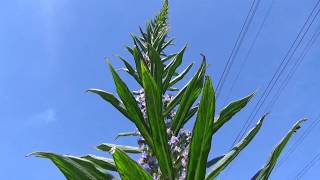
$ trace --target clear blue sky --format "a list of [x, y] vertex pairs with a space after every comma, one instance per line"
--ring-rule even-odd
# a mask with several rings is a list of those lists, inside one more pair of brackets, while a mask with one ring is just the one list
[[[114, 54], [128, 56], [123, 45], [131, 44], [129, 32], [137, 33], [138, 25], [144, 25], [146, 20], [152, 18], [160, 7], [161, 1], [97, 0], [84, 1], [40, 0], [11, 0], [1, 1], [0, 22], [0, 135], [1, 142], [0, 151], [0, 179], [25, 179], [36, 180], [49, 179], [55, 180], [64, 179], [60, 172], [47, 160], [24, 156], [33, 151], [52, 151], [60, 153], [79, 155], [87, 153], [105, 155], [94, 150], [94, 146], [104, 142], [135, 145], [135, 138], [114, 141], [117, 132], [134, 130], [133, 126], [116, 110], [94, 95], [85, 93], [87, 88], [99, 88], [115, 92], [111, 76], [105, 64], [105, 56], [117, 67], [121, 67], [119, 61], [114, 58]], [[185, 57], [185, 65], [193, 61], [199, 66], [200, 53], [206, 54], [210, 66], [207, 73], [217, 82], [251, 4], [251, 0], [232, 1], [190, 0], [178, 1], [172, 0], [170, 8], [170, 16], [171, 36], [176, 37], [176, 51], [186, 43], [190, 44]], [[281, 96], [257, 137], [220, 178], [225, 179], [248, 179], [265, 163], [272, 148], [288, 130], [296, 120], [302, 117], [307, 117], [311, 120], [303, 126], [303, 131], [319, 114], [319, 80], [320, 54], [319, 43], [316, 43]], [[274, 6], [262, 32], [232, 94], [231, 99], [240, 98], [259, 88], [258, 95], [260, 95], [286, 52], [316, 1], [312, 0], [275, 0]], [[271, 179], [290, 179], [320, 150], [319, 137], [319, 127], [316, 127], [303, 144], [284, 165], [273, 174]], [[240, 113], [213, 138], [212, 157], [227, 151], [241, 126], [248, 116], [258, 98], [258, 96], [248, 105], [248, 109]], [[234, 75], [237, 71], [240, 63], [248, 49], [271, 0], [264, 0], [261, 4], [249, 33], [241, 49], [231, 74]], [[320, 176], [319, 162], [303, 179], [313, 179]], [[123, 75], [132, 88], [137, 88], [132, 79]], [[224, 90], [228, 90], [233, 79], [229, 77]], [[223, 94], [220, 104], [225, 101], [226, 94]], [[297, 139], [298, 133], [289, 145]]]

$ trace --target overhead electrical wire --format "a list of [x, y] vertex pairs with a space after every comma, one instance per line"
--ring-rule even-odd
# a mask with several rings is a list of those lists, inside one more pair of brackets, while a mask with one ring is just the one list
[[278, 100], [281, 94], [287, 86], [290, 81], [299, 67], [303, 61], [305, 57], [309, 52], [312, 48], [317, 40], [320, 34], [320, 27], [319, 25], [315, 32], [312, 36], [310, 40], [308, 42], [303, 51], [296, 62], [295, 63], [288, 74], [287, 75], [280, 87], [271, 100], [266, 109], [270, 109], [268, 110], [271, 111], [273, 107]]
[[293, 179], [300, 179], [315, 165], [320, 159], [320, 152], [314, 156], [303, 168], [299, 171]]
[[301, 145], [308, 136], [314, 129], [319, 123], [320, 121], [320, 116], [318, 116], [299, 137], [295, 142], [295, 143], [291, 145], [286, 154], [284, 154], [283, 158], [280, 159], [276, 167], [275, 166], [275, 170], [279, 169], [282, 165], [286, 163], [287, 161], [291, 156]]
[[[251, 113], [248, 118], [243, 125], [240, 131], [234, 141], [232, 145], [233, 146], [236, 142], [242, 138], [252, 123], [254, 119], [275, 86], [280, 77], [284, 72], [284, 71], [290, 62], [293, 56], [299, 47], [302, 41], [308, 32], [318, 15], [320, 11], [320, 7], [317, 11], [317, 8], [320, 2], [320, 0], [316, 3], [316, 4], [303, 25], [294, 41], [285, 55], [280, 64], [277, 68], [271, 79], [268, 83], [266, 88], [263, 92], [262, 96], [259, 99]], [[311, 18], [311, 22], [309, 24], [309, 22]], [[314, 16], [312, 15], [316, 12]]]
[[236, 57], [247, 33], [250, 26], [255, 15], [261, 0], [254, 0], [246, 17], [244, 24], [242, 25], [240, 33], [238, 35], [236, 42], [233, 47], [233, 48], [221, 75], [216, 88], [216, 99], [218, 99], [220, 95], [221, 91], [222, 88], [233, 64]]
[[272, 1], [269, 6], [266, 13], [265, 14], [256, 34], [249, 48], [249, 49], [246, 54], [245, 57], [241, 63], [239, 70], [236, 75], [232, 82], [231, 83], [231, 87], [228, 92], [225, 99], [226, 101], [229, 99], [230, 95], [232, 92], [239, 78], [241, 73], [251, 54], [253, 49], [254, 49], [256, 43], [259, 38], [260, 35], [262, 31], [264, 26], [265, 26], [266, 21], [270, 15], [272, 8], [274, 4], [274, 0], [272, 0]]

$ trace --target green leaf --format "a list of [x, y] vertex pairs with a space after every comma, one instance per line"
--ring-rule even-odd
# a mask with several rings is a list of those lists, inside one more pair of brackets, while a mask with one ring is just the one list
[[86, 159], [73, 156], [65, 155], [60, 155], [52, 153], [44, 152], [35, 152], [31, 154], [37, 157], [38, 157], [50, 159], [60, 170], [68, 180], [89, 180], [87, 179], [94, 180], [98, 180], [115, 179], [112, 175], [108, 173], [108, 169], [105, 169], [97, 164], [91, 161]]
[[105, 158], [106, 157], [101, 157], [93, 155], [84, 155], [86, 156], [81, 156], [81, 158], [88, 160], [98, 165], [104, 169], [106, 169], [112, 171], [117, 171], [115, 164], [113, 159]]
[[149, 145], [152, 145], [152, 141], [148, 128], [141, 111], [133, 95], [130, 91], [127, 86], [121, 79], [110, 63], [109, 67], [113, 77], [116, 86], [117, 92], [125, 107], [126, 108], [129, 115], [141, 134]]
[[206, 171], [206, 165], [209, 152], [211, 147], [212, 135], [213, 135], [212, 130], [214, 123], [213, 119], [215, 111], [215, 97], [212, 82], [210, 78], [206, 76], [205, 85], [203, 91], [202, 97], [200, 102], [196, 121], [193, 129], [191, 142], [189, 156], [187, 172], [187, 180], [204, 179]]
[[162, 92], [164, 93], [166, 91], [170, 84], [170, 82], [174, 74], [179, 66], [181, 65], [183, 57], [185, 51], [187, 46], [185, 46], [166, 67], [165, 71], [167, 71], [166, 76], [164, 80], [163, 86], [163, 90]]
[[[203, 55], [203, 60], [201, 65], [197, 73], [196, 74], [188, 84], [188, 85], [185, 90], [181, 90], [181, 91], [185, 91], [182, 96], [181, 99], [180, 105], [174, 118], [172, 122], [172, 130], [175, 135], [177, 134], [184, 124], [189, 111], [191, 107], [198, 97], [200, 93], [203, 86], [204, 77], [206, 69], [206, 61], [204, 56]], [[172, 103], [169, 103], [168, 107], [170, 107]], [[176, 98], [174, 98], [173, 102], [174, 102]], [[179, 93], [177, 96], [180, 95]]]
[[172, 53], [174, 54], [171, 54], [165, 57], [161, 60], [162, 62], [163, 63], [164, 63], [169, 60], [173, 58], [178, 54], [176, 53]]
[[217, 157], [216, 157], [212, 159], [207, 162], [206, 167], [209, 168], [215, 164], [226, 155], [222, 155]]
[[119, 137], [134, 136], [140, 136], [140, 133], [136, 131], [132, 132], [126, 132], [118, 133], [115, 139], [118, 139]]
[[193, 65], [193, 63], [191, 64], [183, 71], [177, 76], [173, 79], [170, 81], [169, 86], [170, 87], [174, 85], [181, 80], [182, 80], [192, 67]]
[[[162, 87], [162, 83], [163, 65], [159, 54], [149, 43], [148, 48], [148, 55], [150, 59], [151, 67], [151, 73], [154, 80], [159, 87], [160, 88]], [[146, 65], [145, 67], [147, 67]]]
[[291, 129], [276, 146], [272, 152], [267, 162], [262, 169], [260, 169], [257, 173], [252, 179], [253, 180], [268, 180], [269, 177], [278, 159], [286, 145], [292, 136], [301, 126], [301, 124], [307, 119], [302, 119], [295, 123], [293, 127]]
[[98, 145], [96, 148], [96, 149], [107, 152], [110, 152], [112, 148], [116, 147], [117, 148], [127, 153], [142, 153], [142, 149], [138, 148], [139, 147], [127, 146], [122, 145], [110, 144], [105, 143]]
[[103, 99], [110, 103], [111, 104], [130, 120], [133, 121], [133, 117], [131, 117], [127, 110], [125, 108], [122, 102], [119, 100], [112, 94], [99, 89], [90, 89], [86, 91], [89, 92], [94, 93], [98, 95]]
[[171, 158], [168, 144], [168, 140], [164, 118], [162, 115], [162, 95], [161, 90], [154, 80], [149, 72], [143, 64], [142, 69], [142, 78], [145, 94], [147, 111], [149, 124], [150, 125], [153, 144], [153, 150], [159, 162], [160, 168], [163, 175], [165, 179], [170, 178], [168, 179], [173, 179], [174, 177]]
[[111, 152], [111, 154], [112, 154], [118, 171], [120, 175], [122, 180], [152, 180], [152, 177], [139, 165], [124, 152], [119, 149], [115, 148], [113, 148]]
[[217, 119], [213, 129], [213, 133], [214, 133], [218, 130], [227, 122], [237, 113], [243, 108], [247, 105], [247, 104], [252, 98], [255, 94], [255, 93], [250, 94], [252, 95], [247, 96], [242, 99], [235, 101], [226, 106], [221, 112], [218, 119]]
[[127, 70], [126, 72], [130, 75], [141, 85], [142, 85], [141, 81], [138, 74], [130, 64], [128, 61], [123, 58], [119, 56], [117, 56], [124, 64], [126, 66]]
[[231, 151], [224, 155], [223, 158], [219, 159], [214, 165], [211, 171], [208, 175], [206, 179], [207, 180], [212, 180], [230, 164], [245, 147], [249, 144], [259, 131], [265, 118], [267, 114], [261, 117], [261, 118], [258, 122], [255, 127], [251, 129], [243, 139], [236, 145], [231, 149]]

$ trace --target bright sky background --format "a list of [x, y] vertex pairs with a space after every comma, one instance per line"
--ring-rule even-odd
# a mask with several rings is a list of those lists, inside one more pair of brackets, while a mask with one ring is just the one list
[[[90, 88], [99, 88], [114, 92], [114, 85], [105, 63], [106, 56], [117, 67], [121, 67], [119, 62], [113, 55], [118, 54], [128, 57], [124, 45], [132, 45], [129, 32], [137, 33], [139, 25], [144, 25], [146, 20], [152, 18], [158, 11], [161, 4], [160, 0], [155, 1], [105, 0], [76, 1], [68, 0], [11, 0], [1, 2], [0, 21], [0, 135], [1, 140], [0, 151], [0, 179], [18, 180], [22, 179], [39, 180], [46, 179], [55, 180], [64, 179], [62, 175], [48, 160], [24, 156], [34, 151], [50, 151], [74, 155], [89, 154], [105, 155], [94, 150], [94, 146], [104, 142], [135, 145], [135, 138], [113, 140], [118, 132], [135, 130], [134, 128], [117, 110], [94, 95], [84, 92]], [[176, 38], [175, 50], [180, 49], [187, 42], [189, 46], [185, 58], [185, 66], [194, 60], [198, 68], [201, 53], [205, 54], [210, 65], [208, 72], [213, 78], [216, 84], [251, 4], [252, 0], [225, 0], [221, 1], [203, 0], [186, 0], [182, 1], [172, 0], [170, 11], [171, 36]], [[271, 13], [229, 99], [238, 99], [259, 88], [257, 97], [213, 138], [213, 145], [210, 158], [227, 152], [242, 124], [247, 118], [266, 85], [272, 76], [316, 2], [316, 0], [276, 0]], [[256, 138], [238, 157], [226, 172], [221, 175], [221, 179], [249, 179], [266, 161], [273, 147], [289, 129], [295, 121], [302, 117], [306, 117], [310, 119], [294, 137], [289, 145], [295, 142], [302, 133], [319, 115], [320, 61], [316, 58], [320, 56], [319, 43], [316, 43], [281, 96]], [[316, 127], [287, 162], [274, 173], [270, 179], [292, 179], [298, 171], [320, 151], [319, 136], [320, 127]], [[240, 51], [231, 75], [236, 73], [272, 0], [266, 0], [261, 3], [251, 28]], [[318, 163], [302, 179], [313, 179], [320, 176], [320, 163]], [[226, 98], [233, 76], [229, 77], [219, 103], [219, 109]], [[138, 88], [132, 79], [124, 74], [124, 78], [132, 88]], [[315, 24], [320, 25], [318, 19]], [[310, 32], [314, 33], [314, 26]]]

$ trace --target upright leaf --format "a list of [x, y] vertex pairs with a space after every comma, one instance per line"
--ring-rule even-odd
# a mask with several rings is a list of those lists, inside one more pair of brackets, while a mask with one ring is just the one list
[[265, 118], [267, 114], [265, 114], [258, 122], [255, 127], [251, 129], [243, 139], [236, 145], [231, 149], [231, 151], [226, 154], [215, 163], [211, 171], [208, 175], [206, 179], [207, 180], [212, 180], [231, 163], [244, 148], [249, 144], [259, 131]]
[[141, 111], [138, 106], [136, 101], [133, 95], [130, 91], [127, 86], [121, 79], [110, 63], [109, 67], [113, 77], [116, 86], [117, 92], [119, 96], [127, 110], [127, 111], [141, 134], [145, 139], [148, 144], [152, 147], [152, 142], [150, 134], [148, 128], [148, 126], [145, 121]]
[[173, 79], [170, 81], [169, 86], [170, 87], [174, 85], [181, 80], [182, 80], [192, 67], [193, 65], [193, 63], [191, 64], [177, 76]]
[[178, 109], [176, 114], [172, 122], [172, 129], [174, 134], [176, 135], [184, 124], [185, 122], [186, 117], [187, 117], [191, 107], [198, 97], [202, 89], [203, 85], [204, 77], [206, 69], [206, 61], [204, 56], [203, 55], [203, 60], [201, 65], [198, 71], [194, 77], [192, 79], [186, 88], [184, 93], [183, 93], [179, 108]]
[[160, 87], [158, 86], [145, 66], [142, 66], [142, 80], [144, 88], [149, 125], [150, 125], [153, 144], [153, 149], [156, 156], [159, 162], [160, 167], [162, 175], [166, 179], [173, 179], [174, 177], [172, 166], [171, 156], [168, 145], [168, 140], [164, 118], [162, 114], [162, 95]]
[[170, 82], [174, 74], [179, 66], [181, 65], [183, 57], [186, 47], [186, 45], [175, 57], [167, 66], [167, 67], [165, 71], [167, 71], [166, 76], [164, 80], [163, 87], [163, 94], [166, 91], [170, 84]]
[[126, 72], [130, 75], [141, 85], [142, 85], [140, 78], [138, 74], [130, 64], [128, 61], [123, 58], [119, 56], [117, 56], [124, 64], [125, 65], [127, 69]]
[[159, 88], [162, 88], [162, 83], [163, 65], [161, 60], [160, 55], [151, 45], [148, 45], [148, 55], [150, 59], [151, 67], [151, 73], [154, 80]]
[[193, 129], [191, 142], [189, 156], [187, 172], [187, 180], [204, 179], [206, 171], [206, 165], [209, 152], [211, 147], [212, 135], [213, 135], [212, 130], [214, 122], [213, 119], [215, 111], [215, 97], [211, 79], [208, 77], [206, 77], [205, 84], [203, 91], [202, 97], [200, 102], [196, 121]]
[[280, 155], [288, 142], [292, 136], [301, 126], [301, 124], [307, 119], [302, 119], [295, 123], [293, 127], [291, 129], [281, 141], [276, 146], [272, 152], [267, 162], [262, 169], [260, 169], [257, 173], [252, 179], [253, 180], [268, 180], [269, 177]]
[[34, 156], [50, 159], [60, 170], [68, 180], [89, 180], [87, 179], [94, 180], [108, 180], [115, 179], [112, 175], [108, 173], [108, 169], [105, 169], [97, 164], [92, 162], [92, 161], [86, 159], [73, 156], [64, 155], [60, 155], [52, 153], [44, 152], [35, 152], [30, 155], [36, 155]]
[[252, 98], [255, 94], [256, 93], [254, 93], [250, 95], [245, 97], [244, 98], [233, 102], [226, 106], [221, 112], [218, 119], [217, 120], [214, 126], [213, 131], [214, 133], [219, 129], [227, 122], [237, 113], [243, 108], [247, 105], [247, 104]]
[[118, 171], [121, 177], [121, 179], [126, 180], [152, 180], [152, 178], [141, 166], [122, 151], [119, 149], [115, 148], [111, 150], [111, 153], [113, 157]]

